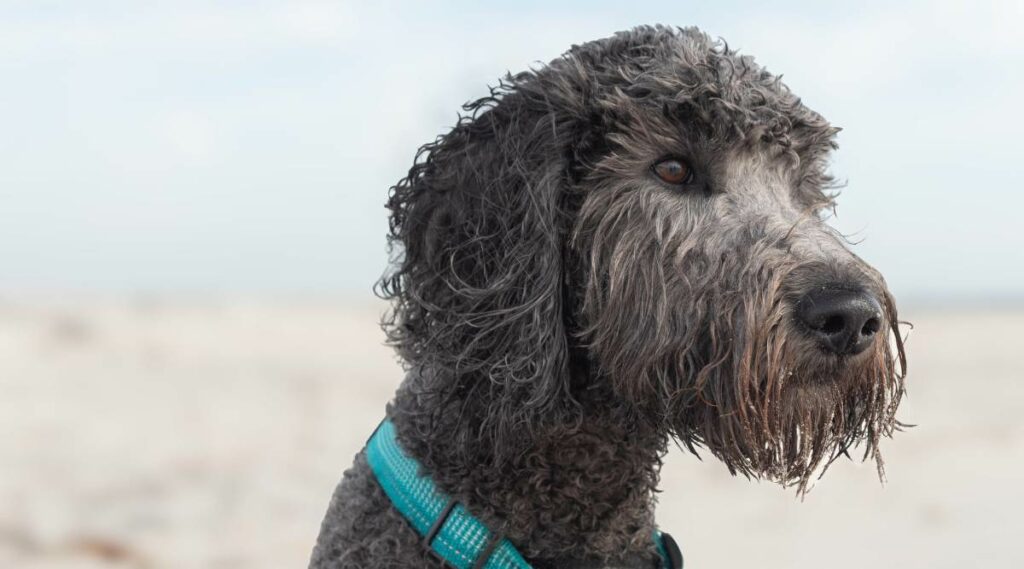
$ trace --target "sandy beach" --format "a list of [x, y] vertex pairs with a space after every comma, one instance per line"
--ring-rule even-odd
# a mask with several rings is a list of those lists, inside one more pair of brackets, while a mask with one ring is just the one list
[[[0, 296], [0, 566], [21, 569], [114, 567], [279, 569], [305, 566], [332, 488], [377, 421], [402, 374], [375, 323], [385, 305], [329, 298]], [[775, 485], [734, 478], [713, 457], [700, 461], [677, 449], [671, 452], [663, 470], [658, 522], [679, 540], [690, 568], [947, 568], [1024, 566], [1024, 549], [1017, 540], [1024, 534], [1024, 341], [1024, 309], [905, 308], [902, 316], [915, 324], [909, 340], [909, 393], [900, 418], [918, 426], [883, 445], [889, 482], [880, 485], [872, 463], [839, 462], [803, 501]]]

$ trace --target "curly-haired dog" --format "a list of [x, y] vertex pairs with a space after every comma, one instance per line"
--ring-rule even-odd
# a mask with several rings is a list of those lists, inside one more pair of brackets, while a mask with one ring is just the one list
[[[803, 104], [775, 75], [696, 30], [643, 27], [579, 46], [542, 68], [508, 77], [489, 96], [472, 103], [452, 130], [421, 149], [408, 175], [393, 188], [388, 205], [396, 267], [381, 283], [395, 310], [384, 326], [407, 367], [407, 376], [386, 412], [399, 448], [441, 494], [519, 553], [525, 566], [483, 560], [494, 548], [449, 564], [459, 567], [654, 568], [664, 555], [655, 535], [654, 497], [661, 459], [672, 438], [695, 452], [703, 446], [735, 473], [796, 485], [800, 493], [832, 460], [860, 442], [881, 470], [878, 442], [899, 428], [894, 414], [903, 392], [905, 361], [894, 302], [880, 274], [852, 253], [821, 217], [835, 205], [826, 163], [838, 129]], [[365, 450], [344, 475], [327, 513], [311, 563], [312, 568], [442, 567], [437, 529], [446, 520], [416, 520], [385, 489]]]

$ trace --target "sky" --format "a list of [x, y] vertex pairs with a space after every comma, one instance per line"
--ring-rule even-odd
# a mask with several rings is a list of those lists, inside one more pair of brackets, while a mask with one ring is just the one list
[[417, 147], [453, 126], [462, 103], [485, 94], [501, 75], [552, 60], [570, 46], [640, 24], [696, 25], [775, 71], [810, 106], [843, 128], [832, 171], [846, 183], [833, 224], [858, 242], [855, 251], [882, 271], [898, 299], [1024, 299], [1023, 191], [1024, 3], [1018, 0], [825, 3], [815, 2], [581, 2], [216, 2], [52, 2], [0, 1], [0, 291], [176, 291], [338, 293], [369, 297], [372, 284], [386, 268], [386, 192], [408, 169]]

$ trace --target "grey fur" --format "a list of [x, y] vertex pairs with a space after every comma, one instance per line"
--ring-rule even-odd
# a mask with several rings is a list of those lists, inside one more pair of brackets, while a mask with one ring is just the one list
[[[735, 472], [794, 485], [803, 493], [814, 475], [857, 443], [882, 467], [877, 444], [899, 427], [894, 415], [902, 393], [905, 362], [894, 303], [880, 274], [849, 251], [843, 238], [825, 224], [821, 214], [834, 206], [826, 164], [837, 129], [801, 103], [774, 75], [696, 30], [660, 27], [642, 27], [579, 46], [542, 68], [506, 78], [489, 96], [466, 106], [468, 112], [450, 132], [422, 148], [408, 176], [393, 188], [389, 204], [396, 265], [380, 287], [395, 309], [384, 328], [407, 368], [407, 377], [387, 410], [403, 446], [446, 493], [456, 497], [489, 526], [501, 530], [537, 568], [655, 567], [658, 559], [651, 540], [660, 460], [673, 438], [694, 452], [704, 446]], [[311, 562], [311, 568], [440, 567], [382, 494], [361, 454], [346, 473], [330, 505]], [[825, 283], [864, 289], [881, 299], [890, 334], [856, 359], [825, 355], [802, 331], [792, 315], [796, 298]], [[665, 184], [650, 167], [665, 156], [683, 157], [693, 169], [695, 179], [684, 185]]]

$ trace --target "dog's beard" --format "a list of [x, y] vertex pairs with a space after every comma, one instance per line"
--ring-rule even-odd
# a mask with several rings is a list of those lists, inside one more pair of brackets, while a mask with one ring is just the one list
[[893, 303], [886, 294], [886, 316], [892, 336], [879, 338], [868, 352], [845, 359], [823, 353], [792, 325], [792, 316], [777, 302], [765, 316], [741, 319], [747, 324], [733, 334], [733, 341], [707, 342], [701, 347], [705, 354], [697, 359], [684, 353], [682, 361], [702, 360], [708, 363], [678, 384], [668, 402], [666, 419], [676, 437], [692, 450], [704, 445], [733, 472], [795, 486], [800, 494], [807, 491], [817, 472], [820, 476], [837, 457], [847, 455], [850, 448], [863, 444], [864, 458], [873, 458], [882, 477], [884, 464], [879, 449], [880, 438], [890, 436], [901, 426], [894, 416], [903, 392], [904, 356]]
[[806, 493], [819, 470], [822, 474], [833, 460], [861, 444], [865, 458], [874, 458], [881, 476], [885, 474], [878, 443], [901, 427], [894, 415], [904, 391], [905, 358], [894, 305], [888, 293], [882, 293], [887, 331], [867, 352], [845, 359], [822, 352], [797, 326], [779, 278], [770, 283], [746, 289], [762, 291], [752, 300], [719, 302], [709, 297], [706, 303], [680, 301], [673, 305], [648, 300], [647, 310], [637, 313], [633, 302], [640, 294], [610, 295], [591, 305], [592, 324], [583, 334], [598, 363], [596, 371], [610, 380], [617, 397], [636, 410], [638, 417], [666, 430], [695, 454], [704, 446], [734, 473], [772, 480]]

